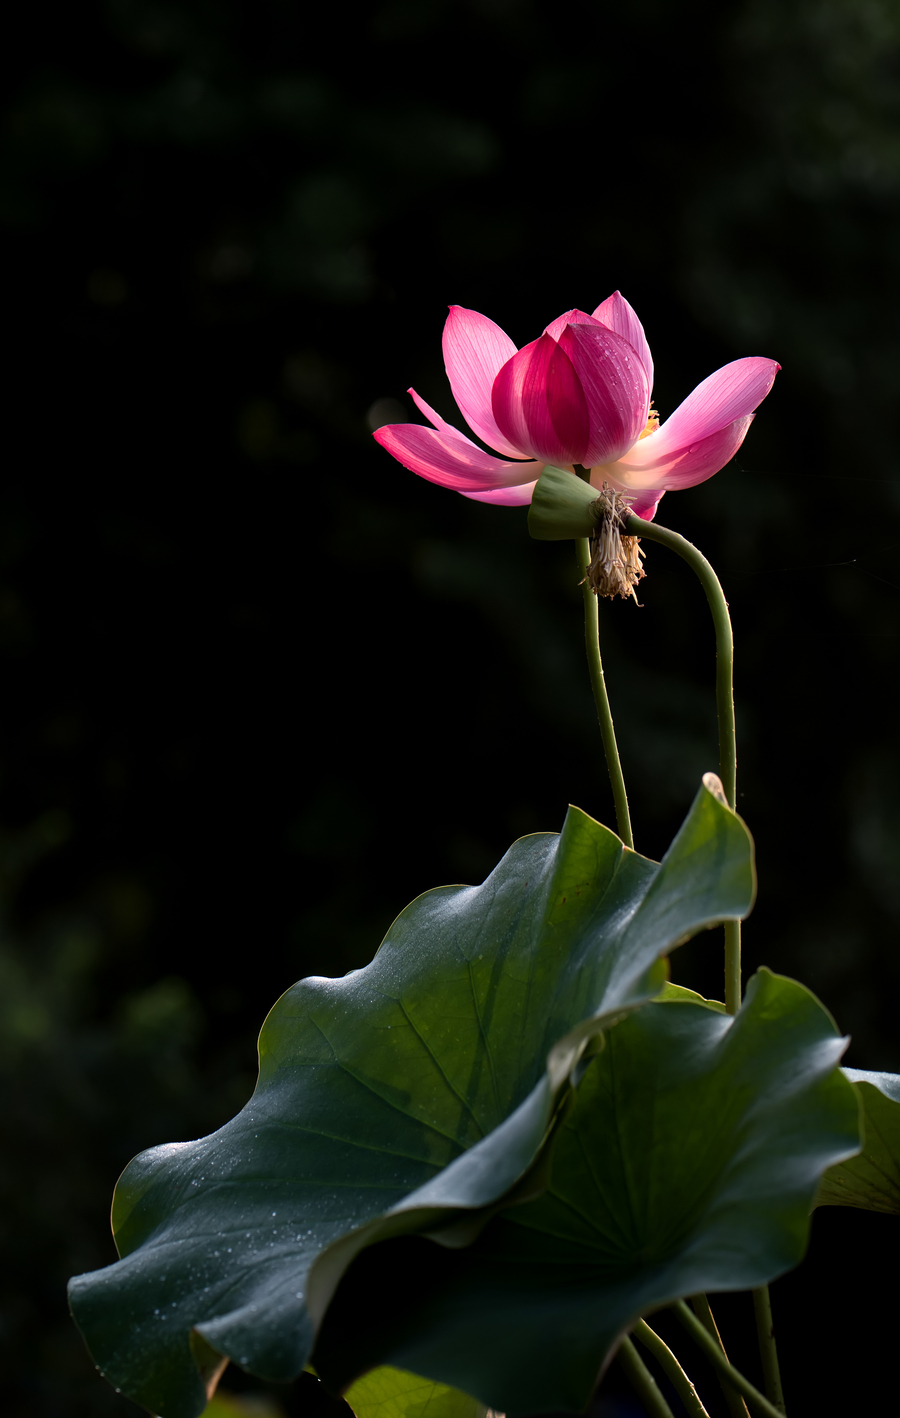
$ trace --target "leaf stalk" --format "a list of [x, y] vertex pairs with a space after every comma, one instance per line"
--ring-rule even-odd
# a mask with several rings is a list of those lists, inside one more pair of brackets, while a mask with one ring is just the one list
[[713, 1365], [731, 1387], [744, 1397], [752, 1411], [766, 1418], [784, 1418], [784, 1409], [780, 1410], [767, 1398], [727, 1360], [721, 1347], [682, 1299], [672, 1306], [674, 1313]]
[[[728, 603], [713, 567], [697, 548], [678, 533], [630, 514], [625, 520], [625, 531], [668, 547], [685, 560], [700, 580], [711, 610], [716, 638], [716, 690], [721, 780], [729, 806], [736, 811], [736, 736], [733, 683], [734, 642]], [[768, 1397], [782, 1415], [785, 1411], [768, 1287], [761, 1287], [753, 1292], [759, 1346]], [[736, 1014], [741, 1004], [741, 924], [739, 920], [725, 921], [725, 1003], [728, 1014]]]
[[[733, 685], [734, 642], [728, 603], [713, 567], [697, 548], [678, 533], [630, 514], [624, 521], [625, 533], [660, 543], [672, 550], [686, 561], [700, 581], [711, 609], [716, 639], [716, 694], [719, 742], [720, 776], [727, 801], [733, 811], [736, 807], [736, 738]], [[741, 993], [741, 929], [739, 921], [725, 922], [725, 1006], [729, 1014], [735, 1014], [740, 1007]]]
[[634, 1343], [626, 1336], [622, 1340], [618, 1353], [618, 1357], [631, 1384], [650, 1418], [674, 1418], [672, 1411], [660, 1390], [655, 1379], [641, 1358]]
[[727, 600], [713, 567], [697, 548], [678, 533], [630, 514], [625, 520], [624, 527], [626, 534], [657, 542], [671, 549], [689, 564], [701, 583], [709, 604], [714, 624], [717, 651], [716, 674], [716, 691], [719, 735], [720, 773], [727, 801], [733, 810], [736, 805], [736, 741], [733, 684], [733, 666], [734, 648], [732, 627]]
[[[706, 1294], [691, 1295], [691, 1305], [697, 1317], [717, 1343], [726, 1359], [727, 1354]], [[717, 1375], [725, 1399], [733, 1418], [749, 1418], [749, 1411], [741, 1395], [731, 1388], [722, 1375]]]
[[758, 1341], [767, 1397], [782, 1415], [786, 1412], [775, 1340], [770, 1297], [768, 1287], [757, 1288], [752, 1292], [757, 1329]]
[[704, 1406], [692, 1382], [682, 1367], [678, 1359], [662, 1338], [643, 1320], [639, 1320], [632, 1331], [635, 1337], [653, 1354], [667, 1374], [683, 1403], [689, 1418], [709, 1418], [708, 1411]]

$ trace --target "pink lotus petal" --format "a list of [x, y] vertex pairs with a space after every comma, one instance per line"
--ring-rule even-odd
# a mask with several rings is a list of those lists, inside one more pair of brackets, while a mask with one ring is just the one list
[[662, 481], [667, 489], [679, 489], [697, 485], [715, 474], [731, 460], [743, 442], [755, 415], [749, 414], [692, 445], [672, 460]]
[[521, 350], [504, 365], [495, 379], [492, 394], [493, 412], [501, 431], [513, 446], [524, 448], [539, 461], [557, 464], [582, 463], [589, 439], [588, 411], [584, 392], [569, 358], [551, 336], [545, 334]]
[[761, 357], [747, 357], [724, 366], [699, 384], [658, 430], [641, 441], [626, 460], [636, 468], [644, 469], [668, 467], [675, 456], [679, 456], [688, 448], [752, 413], [770, 390], [780, 366], [773, 360]]
[[545, 464], [589, 466], [594, 487], [606, 480], [632, 495], [635, 514], [650, 520], [666, 490], [697, 485], [721, 469], [740, 448], [758, 405], [770, 390], [780, 365], [762, 357], [740, 359], [717, 371], [695, 389], [662, 427], [646, 435], [653, 366], [643, 329], [629, 303], [616, 291], [591, 314], [572, 309], [551, 323], [539, 339], [518, 352], [501, 329], [476, 312], [452, 306], [444, 331], [445, 364], [457, 402], [474, 431], [493, 446], [529, 461], [507, 461], [487, 453], [449, 424], [411, 389], [411, 396], [433, 426], [388, 425], [376, 431], [376, 440], [411, 471], [476, 500], [508, 505], [527, 504]]
[[600, 467], [593, 469], [590, 480], [592, 485], [599, 490], [605, 482], [629, 494], [631, 499], [631, 511], [636, 515], [646, 520], [653, 520], [658, 505], [665, 493], [665, 488], [647, 488], [636, 491], [622, 482], [614, 474], [617, 465], [613, 464], [607, 467]]
[[464, 492], [461, 494], [472, 500], [499, 505], [513, 506], [530, 504], [537, 479], [535, 481], [515, 486], [497, 489], [486, 492]]
[[[439, 432], [446, 432], [465, 438], [458, 430], [444, 420], [411, 386], [407, 391], [418, 408]], [[471, 439], [465, 441], [471, 443]]]
[[631, 509], [634, 515], [648, 521], [653, 520], [660, 501], [665, 494], [665, 489], [649, 489], [641, 492], [635, 496]]
[[569, 356], [586, 400], [589, 420], [589, 441], [582, 457], [568, 457], [565, 462], [581, 462], [590, 467], [615, 461], [630, 449], [646, 426], [649, 411], [650, 387], [643, 363], [629, 342], [599, 322], [567, 326], [560, 336], [558, 348]]
[[593, 317], [577, 309], [573, 309], [560, 316], [545, 328], [543, 333], [558, 341], [560, 336], [568, 324], [595, 324], [600, 323]]
[[617, 290], [602, 303], [593, 313], [594, 318], [624, 338], [633, 346], [645, 367], [651, 392], [653, 387], [654, 371], [653, 361], [643, 327], [631, 305]]
[[[479, 453], [483, 453], [479, 448], [445, 420], [411, 387], [407, 391], [419, 409], [429, 420], [438, 432], [449, 435], [450, 442], [461, 439], [470, 449], [474, 449]], [[533, 471], [534, 467], [532, 460], [528, 460], [519, 464], [524, 468]], [[486, 458], [490, 459], [492, 455], [484, 454]]]
[[625, 457], [609, 465], [605, 471], [608, 476], [627, 490], [656, 488], [677, 489], [696, 485], [712, 476], [728, 463], [741, 445], [753, 419], [753, 414], [737, 420], [707, 437], [680, 449], [672, 450], [667, 457], [646, 467], [640, 467], [634, 458], [640, 448], [658, 435], [651, 435], [633, 448]]
[[385, 425], [374, 433], [375, 440], [408, 469], [437, 484], [462, 492], [483, 492], [530, 483], [534, 478], [536, 469], [533, 462], [508, 463], [493, 457], [445, 423], [439, 431], [414, 424]]
[[525, 456], [519, 448], [508, 443], [498, 428], [491, 408], [491, 393], [494, 380], [501, 367], [516, 353], [516, 347], [499, 326], [479, 313], [459, 306], [451, 306], [444, 329], [442, 342], [446, 371], [456, 403], [473, 432], [492, 447], [512, 457]]

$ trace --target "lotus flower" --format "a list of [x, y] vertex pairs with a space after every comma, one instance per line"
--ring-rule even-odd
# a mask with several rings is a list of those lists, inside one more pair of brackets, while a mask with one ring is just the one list
[[780, 365], [764, 357], [741, 358], [721, 368], [704, 380], [661, 426], [651, 406], [653, 363], [642, 325], [628, 302], [616, 291], [590, 315], [573, 309], [552, 322], [538, 339], [517, 352], [510, 338], [484, 315], [452, 305], [442, 336], [445, 367], [456, 403], [474, 433], [502, 456], [493, 457], [441, 418], [412, 388], [408, 391], [433, 428], [415, 424], [384, 425], [374, 433], [376, 440], [412, 472], [475, 500], [508, 505], [528, 504], [544, 465], [590, 468], [590, 482], [600, 490], [605, 483], [632, 496], [634, 513], [652, 519], [664, 491], [697, 485], [719, 471], [741, 446], [757, 407], [770, 389]]

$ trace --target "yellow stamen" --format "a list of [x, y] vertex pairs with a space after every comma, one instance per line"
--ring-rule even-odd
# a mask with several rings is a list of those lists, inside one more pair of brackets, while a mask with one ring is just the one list
[[651, 407], [648, 420], [646, 426], [639, 436], [639, 441], [658, 429], [660, 421], [657, 411]]

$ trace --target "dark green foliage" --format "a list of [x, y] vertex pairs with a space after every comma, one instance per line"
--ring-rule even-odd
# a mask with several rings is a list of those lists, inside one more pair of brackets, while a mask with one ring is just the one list
[[[388, 1234], [449, 1230], [450, 1244], [470, 1241], [497, 1202], [527, 1175], [550, 1131], [557, 1101], [586, 1044], [658, 990], [660, 957], [704, 926], [747, 914], [755, 892], [751, 841], [741, 821], [703, 786], [684, 825], [660, 866], [626, 849], [615, 835], [573, 807], [561, 834], [539, 834], [516, 843], [481, 888], [439, 888], [420, 897], [399, 915], [371, 965], [340, 980], [301, 980], [272, 1009], [260, 1037], [260, 1080], [253, 1098], [235, 1119], [207, 1139], [157, 1148], [134, 1160], [119, 1182], [112, 1211], [120, 1263], [71, 1283], [70, 1303], [93, 1356], [110, 1382], [164, 1418], [194, 1418], [206, 1396], [190, 1347], [193, 1329], [216, 1351], [263, 1378], [283, 1382], [298, 1375], [309, 1357], [316, 1328], [343, 1270], [359, 1250]], [[461, 1238], [452, 1228], [469, 1217]]]
[[[481, 881], [514, 836], [561, 823], [569, 799], [612, 821], [582, 650], [578, 594], [568, 548], [530, 542], [523, 514], [467, 503], [404, 473], [369, 442], [365, 418], [419, 418], [403, 393], [411, 382], [452, 422], [438, 339], [449, 300], [485, 310], [522, 343], [569, 304], [592, 305], [618, 285], [640, 311], [653, 347], [662, 416], [715, 366], [750, 352], [777, 356], [785, 367], [736, 464], [699, 489], [666, 498], [660, 516], [699, 545], [721, 574], [737, 628], [741, 808], [754, 827], [766, 888], [745, 938], [745, 959], [807, 980], [852, 1036], [852, 1063], [900, 1070], [893, 1004], [900, 981], [900, 760], [897, 733], [898, 461], [891, 434], [900, 352], [893, 308], [900, 285], [897, 9], [887, 0], [744, 0], [690, 5], [377, 0], [352, 24], [342, 8], [256, 0], [90, 0], [82, 4], [19, 5], [1, 58], [9, 101], [0, 137], [6, 421], [0, 516], [0, 819], [16, 829], [62, 811], [71, 830], [19, 891], [0, 949], [3, 990], [3, 1405], [8, 1418], [124, 1418], [134, 1410], [97, 1379], [65, 1310], [65, 1277], [111, 1260], [107, 1197], [120, 1170], [139, 1147], [208, 1133], [247, 1099], [264, 1009], [295, 978], [363, 965], [401, 903], [433, 881]], [[601, 610], [607, 671], [640, 850], [659, 856], [716, 753], [710, 637], [702, 595], [678, 565], [654, 549], [641, 601]], [[786, 1279], [791, 1349], [836, 1357], [821, 1377], [798, 1359], [797, 1384], [810, 1408], [853, 1411], [859, 1385], [840, 1364], [894, 1320], [861, 1299], [881, 1283], [894, 1229], [861, 1246], [848, 1228], [884, 1220], [830, 1207], [814, 1223], [837, 1247], [815, 1280]], [[678, 957], [678, 977], [707, 994], [721, 993], [717, 945], [706, 935]], [[858, 1297], [836, 1330], [831, 1288]]]
[[[751, 981], [745, 1005], [735, 1019], [687, 1002], [651, 1004], [610, 1031], [604, 1051], [591, 1061], [554, 1145], [551, 1184], [546, 1196], [498, 1214], [469, 1249], [443, 1251], [429, 1241], [387, 1242], [364, 1255], [348, 1273], [326, 1322], [314, 1357], [318, 1373], [336, 1389], [373, 1363], [389, 1363], [457, 1386], [502, 1411], [583, 1410], [622, 1335], [640, 1315], [688, 1294], [761, 1286], [798, 1263], [806, 1248], [811, 1200], [824, 1166], [859, 1149], [858, 1102], [836, 1064], [845, 1046], [825, 1011], [803, 986], [763, 971]], [[396, 1302], [367, 1319], [368, 1301], [380, 1273], [391, 1274]]]

